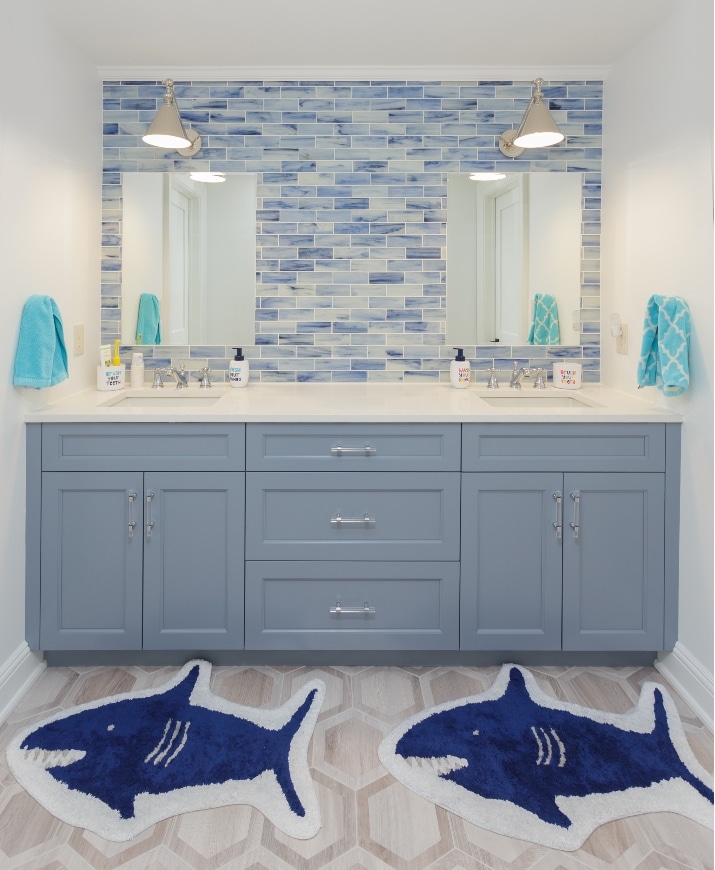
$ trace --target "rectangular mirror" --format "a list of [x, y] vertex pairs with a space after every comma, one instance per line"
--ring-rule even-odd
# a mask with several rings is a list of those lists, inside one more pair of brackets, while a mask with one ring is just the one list
[[514, 173], [495, 181], [472, 181], [467, 174], [448, 174], [447, 263], [447, 344], [453, 346], [484, 345], [494, 343], [509, 345], [579, 345], [581, 322], [574, 314], [581, 309], [583, 173], [554, 173]]
[[219, 345], [252, 346], [255, 342], [256, 228], [256, 176], [252, 174], [227, 174], [223, 183], [204, 183], [191, 180], [188, 173], [136, 172], [122, 174], [122, 257], [121, 270], [122, 344]]

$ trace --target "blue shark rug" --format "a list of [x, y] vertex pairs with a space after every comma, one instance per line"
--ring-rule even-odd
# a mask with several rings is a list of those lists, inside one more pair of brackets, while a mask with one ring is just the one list
[[19, 782], [43, 807], [66, 823], [87, 829], [111, 841], [127, 841], [162, 819], [186, 812], [234, 804], [250, 804], [262, 812], [276, 827], [291, 837], [306, 839], [315, 836], [321, 827], [320, 813], [308, 763], [308, 746], [325, 694], [325, 685], [317, 680], [308, 683], [277, 711], [242, 707], [211, 693], [209, 686], [211, 664], [193, 660], [161, 688], [124, 694], [74, 707], [34, 725], [14, 738], [7, 750], [8, 765]]
[[659, 684], [645, 683], [637, 706], [628, 714], [607, 713], [559, 701], [543, 693], [530, 673], [515, 665], [504, 665], [490, 689], [481, 694], [428, 709], [404, 721], [385, 738], [378, 749], [381, 762], [394, 777], [411, 790], [479, 827], [560, 850], [577, 850], [598, 826], [621, 817], [651, 812], [675, 812], [713, 828], [713, 801], [712, 778], [698, 763], [688, 745], [674, 702]]

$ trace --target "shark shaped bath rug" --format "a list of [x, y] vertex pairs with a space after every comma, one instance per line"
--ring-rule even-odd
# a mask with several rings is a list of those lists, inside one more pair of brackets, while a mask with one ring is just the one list
[[713, 780], [690, 751], [673, 699], [656, 683], [644, 683], [637, 706], [628, 714], [612, 714], [562, 702], [544, 694], [529, 671], [514, 665], [504, 665], [492, 686], [484, 693], [428, 709], [404, 721], [385, 738], [378, 749], [381, 763], [401, 784], [477, 826], [499, 833], [561, 850], [577, 850], [598, 826], [615, 819], [650, 812], [675, 812], [713, 828]]
[[158, 821], [178, 814], [232, 804], [251, 804], [287, 835], [305, 840], [316, 835], [321, 826], [320, 812], [308, 765], [308, 746], [325, 694], [325, 686], [319, 679], [309, 682], [278, 710], [267, 710], [240, 706], [210, 692], [210, 663], [194, 660], [185, 665], [174, 678], [160, 688], [118, 695], [69, 709], [30, 727], [14, 738], [7, 750], [7, 761], [17, 780], [41, 805], [64, 822], [89, 830], [111, 841], [127, 841]]

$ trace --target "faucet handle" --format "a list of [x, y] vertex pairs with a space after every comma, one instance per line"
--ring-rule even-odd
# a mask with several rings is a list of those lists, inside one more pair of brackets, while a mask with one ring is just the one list
[[498, 389], [499, 387], [498, 378], [497, 380], [498, 370], [493, 367], [487, 371], [489, 376], [487, 384], [487, 389]]
[[166, 370], [163, 368], [156, 368], [154, 370], [152, 388], [164, 388], [164, 383], [162, 379], [162, 375], [166, 374]]
[[545, 368], [540, 367], [536, 370], [534, 383], [533, 385], [535, 389], [546, 389], [546, 380], [547, 376]]
[[210, 370], [209, 366], [205, 366], [198, 372], [193, 372], [194, 377], [198, 378], [200, 388], [208, 388], [213, 387], [209, 376], [210, 374]]

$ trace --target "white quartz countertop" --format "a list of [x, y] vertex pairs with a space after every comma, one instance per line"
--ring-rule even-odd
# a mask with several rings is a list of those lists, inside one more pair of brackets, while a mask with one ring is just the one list
[[105, 392], [89, 389], [37, 407], [24, 414], [27, 423], [156, 422], [282, 422], [286, 423], [349, 422], [413, 423], [420, 422], [683, 422], [680, 414], [608, 388], [593, 384], [573, 391], [555, 389], [535, 390], [528, 384], [519, 392], [505, 386], [490, 391], [479, 385], [457, 390], [448, 385], [389, 384], [254, 384], [238, 389], [218, 385], [204, 391], [196, 387], [180, 391], [168, 384], [161, 390], [146, 389]]

